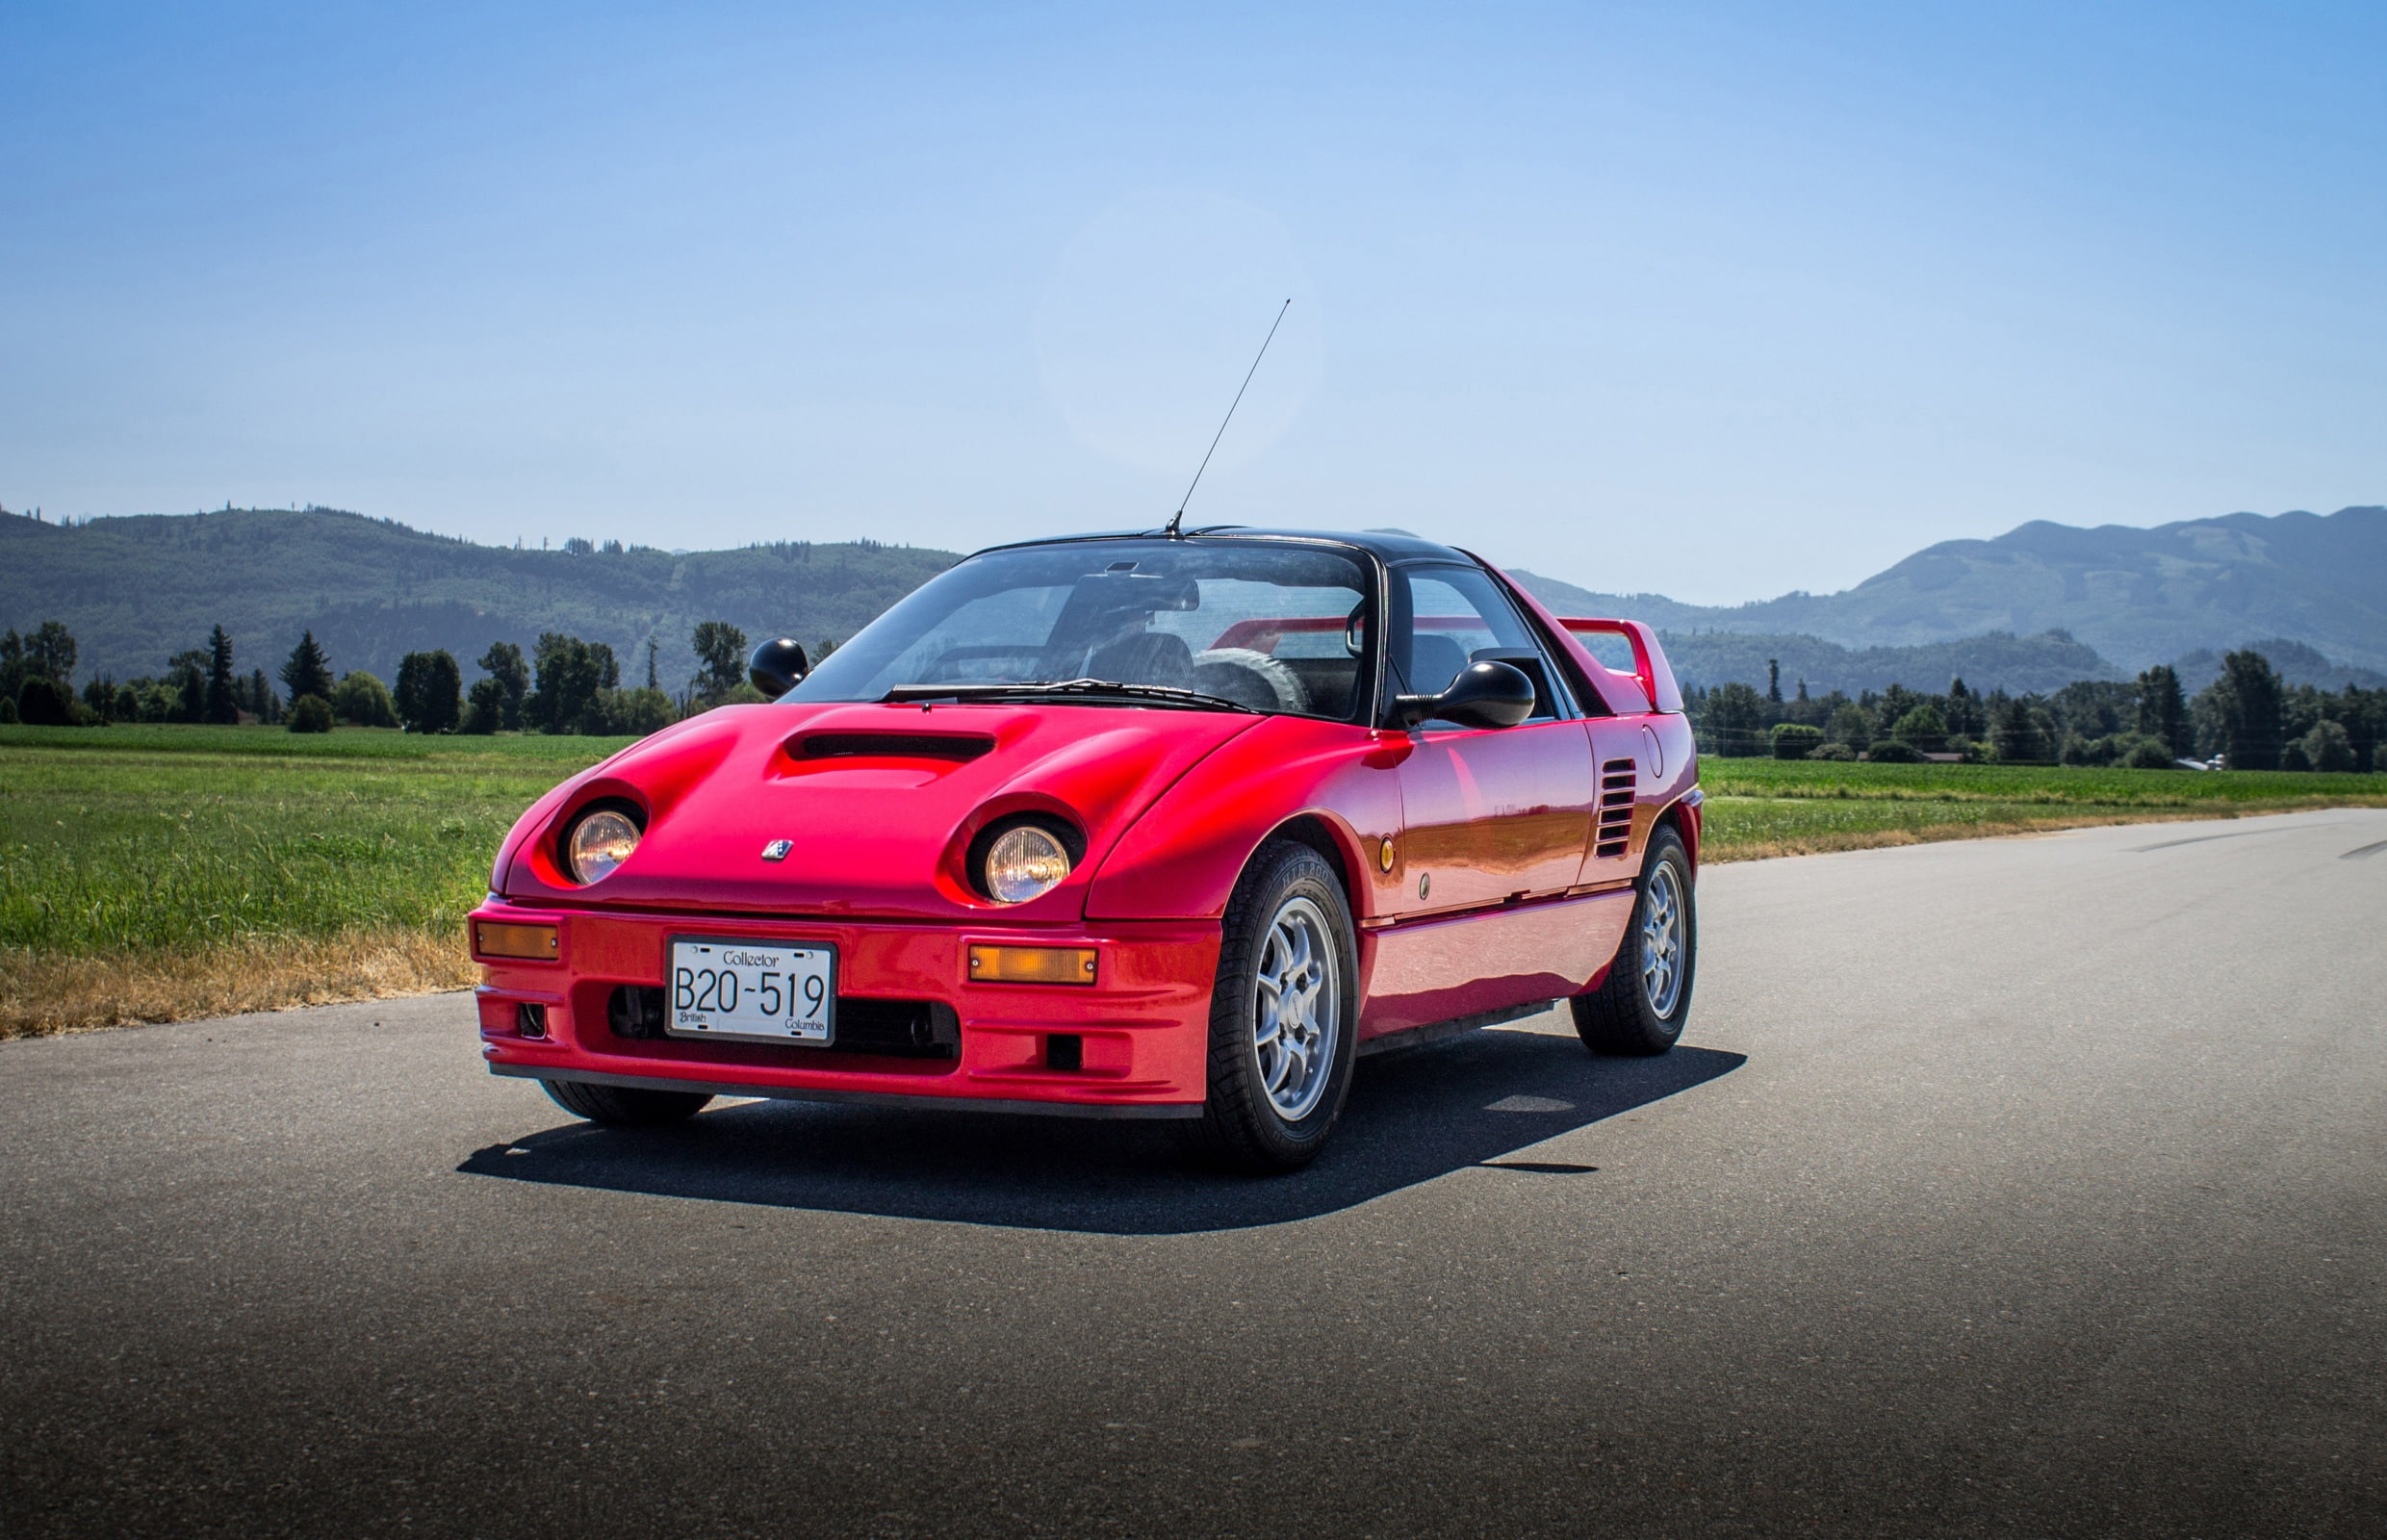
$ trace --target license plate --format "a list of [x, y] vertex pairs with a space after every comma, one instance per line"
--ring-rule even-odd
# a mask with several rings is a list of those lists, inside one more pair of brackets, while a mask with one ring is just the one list
[[835, 953], [834, 946], [674, 937], [666, 1028], [667, 1036], [826, 1045], [834, 1040]]

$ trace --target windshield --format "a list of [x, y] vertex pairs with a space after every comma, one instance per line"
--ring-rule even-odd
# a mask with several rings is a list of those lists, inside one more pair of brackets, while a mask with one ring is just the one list
[[[1071, 681], [1095, 680], [1209, 698], [1219, 706], [1345, 719], [1352, 715], [1367, 642], [1363, 619], [1372, 584], [1359, 558], [1332, 549], [1286, 543], [1143, 538], [1079, 542], [994, 551], [967, 559], [913, 592], [826, 659], [785, 698], [802, 702], [875, 701], [942, 685], [972, 695], [1024, 693]], [[1102, 692], [1082, 686], [1068, 698], [1102, 703]]]

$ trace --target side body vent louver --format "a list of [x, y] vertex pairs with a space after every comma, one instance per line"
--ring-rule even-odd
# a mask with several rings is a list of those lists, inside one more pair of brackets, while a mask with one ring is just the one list
[[1594, 856], [1602, 859], [1623, 856], [1628, 850], [1632, 820], [1636, 784], [1636, 761], [1629, 757], [1604, 761], [1602, 767], [1601, 790]]

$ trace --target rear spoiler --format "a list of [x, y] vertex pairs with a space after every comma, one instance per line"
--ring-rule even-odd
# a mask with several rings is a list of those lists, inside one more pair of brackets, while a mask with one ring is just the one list
[[[1553, 629], [1574, 662], [1597, 688], [1611, 710], [1627, 713], [1648, 711], [1681, 713], [1684, 706], [1678, 683], [1654, 629], [1637, 621], [1602, 618], [1560, 618], [1508, 575], [1478, 557], [1474, 557], [1495, 576], [1526, 609]], [[1618, 634], [1629, 640], [1634, 658], [1634, 671], [1627, 675], [1605, 667], [1580, 640], [1582, 634]]]
[[[1586, 662], [1595, 679], [1629, 681], [1657, 712], [1681, 713], [1683, 705], [1679, 685], [1654, 630], [1642, 622], [1606, 618], [1556, 617], [1556, 623], [1578, 653], [1578, 662]], [[1622, 676], [1601, 664], [1575, 637], [1589, 634], [1613, 634], [1625, 637], [1632, 650], [1634, 665], [1631, 675]]]

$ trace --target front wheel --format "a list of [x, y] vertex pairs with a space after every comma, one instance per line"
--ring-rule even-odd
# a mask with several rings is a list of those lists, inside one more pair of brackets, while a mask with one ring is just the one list
[[680, 1123], [698, 1113], [712, 1099], [709, 1093], [670, 1091], [564, 1080], [542, 1080], [541, 1084], [551, 1098], [565, 1110], [590, 1121], [605, 1126], [653, 1127]]
[[1569, 1002], [1578, 1034], [1591, 1052], [1606, 1055], [1646, 1056], [1666, 1053], [1678, 1040], [1688, 1014], [1695, 967], [1697, 936], [1695, 898], [1685, 848], [1673, 829], [1661, 826], [1650, 839], [1631, 921], [1601, 987]]
[[1315, 850], [1289, 843], [1264, 848], [1239, 884], [1224, 917], [1221, 953], [1213, 992], [1205, 1111], [1192, 1133], [1204, 1153], [1229, 1168], [1255, 1172], [1293, 1170], [1306, 1164], [1322, 1148], [1342, 1108], [1354, 1061], [1358, 997], [1355, 950], [1348, 909], [1334, 871]]

